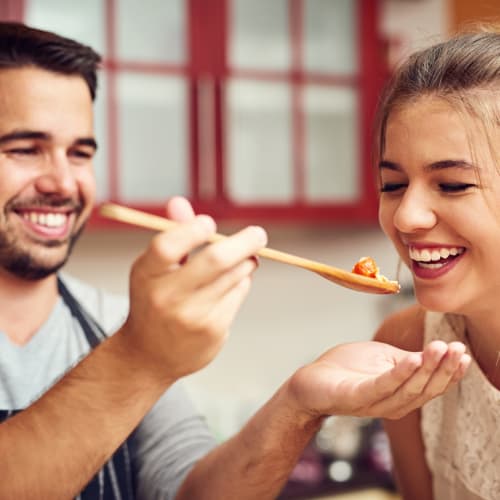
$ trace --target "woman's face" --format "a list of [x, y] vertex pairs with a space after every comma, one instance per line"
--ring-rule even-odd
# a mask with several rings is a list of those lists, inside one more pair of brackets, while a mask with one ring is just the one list
[[[384, 231], [393, 242], [400, 256], [412, 271], [417, 299], [427, 309], [440, 311], [473, 314], [490, 307], [495, 307], [500, 289], [500, 177], [482, 128], [475, 125], [476, 118], [465, 119], [445, 101], [437, 98], [424, 97], [395, 109], [389, 117], [386, 130], [385, 147], [379, 166], [380, 191], [379, 220]], [[499, 130], [490, 131], [494, 145], [500, 143]]]

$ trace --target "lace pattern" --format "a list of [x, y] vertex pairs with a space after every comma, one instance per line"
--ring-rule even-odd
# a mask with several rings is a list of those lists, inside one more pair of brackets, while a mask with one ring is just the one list
[[[467, 373], [462, 381], [442, 396], [427, 403], [422, 410], [422, 433], [426, 451], [426, 460], [432, 472], [435, 491], [443, 490], [438, 483], [445, 483], [454, 490], [447, 493], [446, 500], [454, 499], [459, 500], [479, 497], [488, 500], [500, 500], [500, 441], [498, 430], [500, 423], [500, 392], [487, 379], [474, 359]], [[427, 312], [426, 317], [424, 343], [439, 339], [446, 341], [460, 340], [467, 345], [463, 317]]]

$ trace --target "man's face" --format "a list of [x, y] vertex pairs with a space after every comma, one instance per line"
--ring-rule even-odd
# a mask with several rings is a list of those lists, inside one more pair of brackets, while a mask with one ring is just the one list
[[92, 166], [92, 161], [96, 148], [94, 137], [92, 100], [86, 82], [80, 76], [67, 76], [32, 67], [0, 70], [0, 269], [25, 279], [40, 279], [54, 272], [64, 264], [92, 209], [95, 193], [95, 181]]

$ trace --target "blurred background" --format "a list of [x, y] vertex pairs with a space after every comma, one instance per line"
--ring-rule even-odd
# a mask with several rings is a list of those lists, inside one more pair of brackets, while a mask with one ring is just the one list
[[[500, 0], [221, 0], [87, 0], [75, 3], [62, 0], [0, 0], [0, 17], [51, 30], [89, 44], [104, 56], [96, 110], [96, 132], [99, 145], [96, 167], [99, 201], [112, 201], [161, 214], [167, 197], [178, 194], [186, 195], [198, 210], [216, 217], [221, 232], [229, 233], [249, 223], [262, 225], [268, 230], [272, 247], [348, 269], [363, 255], [373, 256], [386, 276], [396, 279], [398, 259], [377, 225], [377, 197], [370, 154], [373, 113], [381, 90], [392, 69], [408, 52], [436, 41], [471, 21], [491, 19], [500, 15]], [[410, 278], [402, 271], [398, 277], [404, 288], [398, 296], [378, 296], [353, 292], [300, 269], [262, 260], [249, 297], [238, 316], [224, 350], [210, 366], [185, 380], [185, 385], [220, 441], [228, 438], [297, 369], [339, 342], [370, 339], [384, 315], [413, 301]], [[385, 437], [377, 420], [344, 418], [329, 418], [295, 469], [281, 498], [351, 498], [362, 499], [397, 498], [390, 473], [390, 456]], [[129, 266], [151, 238], [150, 232], [103, 221], [96, 213], [67, 267], [67, 272], [113, 292], [127, 293]]]

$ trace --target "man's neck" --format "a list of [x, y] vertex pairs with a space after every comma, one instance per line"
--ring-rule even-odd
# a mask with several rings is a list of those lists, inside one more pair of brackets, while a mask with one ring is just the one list
[[0, 269], [0, 302], [2, 306], [0, 310], [0, 335], [5, 335], [14, 343], [21, 345], [25, 344], [32, 338], [35, 333], [48, 318], [58, 298], [57, 281], [55, 273], [41, 280], [24, 280]]

